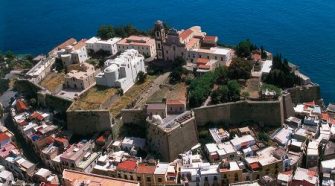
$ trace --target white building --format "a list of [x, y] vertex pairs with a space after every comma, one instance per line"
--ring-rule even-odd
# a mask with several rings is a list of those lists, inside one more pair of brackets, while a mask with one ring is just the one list
[[218, 171], [219, 164], [216, 164], [210, 165], [210, 163], [202, 163], [197, 166], [187, 167], [181, 167], [180, 173], [181, 175], [181, 183], [185, 185], [193, 186], [200, 185], [207, 185], [205, 184], [212, 185], [217, 184], [220, 182], [221, 178], [220, 174]]
[[198, 48], [192, 49], [188, 52], [188, 60], [189, 58], [191, 62], [195, 62], [200, 58], [204, 58], [210, 60], [217, 60], [218, 65], [216, 66], [229, 66], [234, 55], [234, 50], [227, 48], [215, 47], [213, 47], [209, 49]]
[[255, 140], [251, 135], [245, 135], [241, 137], [237, 137], [237, 136], [230, 141], [236, 150], [238, 150], [249, 147], [252, 145], [254, 145], [256, 141]]
[[118, 50], [119, 52], [123, 52], [129, 49], [134, 49], [144, 56], [149, 57], [155, 57], [156, 55], [156, 50], [155, 39], [149, 38], [151, 37], [139, 36], [128, 36], [130, 37], [126, 38], [123, 39], [117, 43]]
[[82, 40], [78, 42], [73, 43], [75, 44], [65, 46], [65, 48], [59, 49], [57, 53], [58, 57], [62, 60], [64, 66], [67, 66], [73, 64], [79, 64], [84, 62], [88, 59], [86, 47], [85, 40]]
[[48, 58], [40, 60], [37, 64], [26, 73], [26, 75], [31, 81], [35, 83], [39, 83], [42, 79], [44, 79], [51, 70], [52, 67], [55, 62], [55, 58], [51, 57], [48, 57]]
[[101, 51], [99, 50], [105, 51], [110, 53], [108, 54], [114, 55], [118, 52], [117, 47], [117, 42], [118, 42], [122, 39], [117, 37], [106, 40], [100, 40], [102, 39], [95, 37], [93, 37], [91, 38], [85, 42], [86, 44], [86, 49], [89, 50], [96, 52]]
[[131, 49], [126, 51], [116, 58], [112, 60], [108, 60], [104, 63], [106, 67], [103, 72], [99, 73], [96, 77], [96, 84], [109, 87], [117, 87], [122, 88], [124, 92], [125, 92], [135, 84], [137, 76], [140, 71], [146, 73], [144, 65], [144, 57], [137, 50]]

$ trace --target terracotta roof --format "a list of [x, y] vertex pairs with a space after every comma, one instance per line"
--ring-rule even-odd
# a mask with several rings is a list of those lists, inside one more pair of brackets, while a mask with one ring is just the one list
[[133, 181], [115, 178], [95, 174], [85, 173], [78, 171], [64, 169], [62, 176], [65, 181], [71, 185], [76, 185], [84, 181], [90, 180], [90, 184], [88, 185], [98, 185], [124, 186], [136, 186], [140, 184], [136, 181]]
[[191, 38], [189, 42], [186, 44], [186, 48], [189, 49], [193, 48], [195, 44], [199, 43], [200, 39], [195, 38]]
[[101, 136], [98, 138], [97, 138], [96, 142], [99, 143], [105, 143], [105, 139], [103, 135]]
[[206, 42], [216, 42], [217, 40], [217, 36], [205, 36], [203, 40]]
[[310, 107], [314, 107], [316, 105], [314, 101], [310, 102], [303, 103], [305, 104], [303, 105]]
[[198, 64], [203, 64], [203, 65], [207, 64], [210, 60], [206, 58], [198, 58], [196, 62]]
[[330, 118], [328, 113], [322, 113], [322, 120], [328, 121], [329, 119]]
[[10, 139], [10, 135], [9, 137], [6, 133], [0, 133], [0, 142]]
[[58, 49], [65, 49], [66, 46], [72, 45], [77, 42], [76, 39], [72, 38], [69, 39], [56, 47]]
[[77, 50], [82, 48], [86, 46], [86, 45], [85, 41], [87, 40], [83, 39], [82, 40], [77, 43], [77, 44], [73, 46], [74, 50]]
[[38, 112], [34, 112], [30, 115], [30, 119], [35, 119], [40, 120], [40, 121], [44, 119], [44, 117], [42, 116], [43, 115]]
[[127, 160], [125, 161], [124, 161], [118, 164], [117, 166], [117, 170], [119, 170], [129, 172], [135, 171], [137, 166], [137, 162], [134, 160]]
[[206, 69], [206, 70], [210, 69], [210, 66], [206, 65], [199, 65], [198, 68], [201, 69]]
[[166, 102], [167, 105], [182, 105], [180, 104], [185, 105], [185, 103], [186, 101], [182, 99], [168, 99]]
[[24, 104], [26, 103], [21, 100], [17, 100], [16, 103], [16, 107], [19, 112], [21, 112], [27, 110], [28, 107], [26, 106], [28, 105]]
[[140, 164], [137, 168], [136, 172], [140, 174], [154, 174], [156, 167], [156, 166], [144, 164]]
[[250, 163], [250, 166], [252, 170], [256, 170], [260, 168], [260, 163], [258, 162], [252, 162], [254, 163]]
[[191, 29], [188, 29], [184, 31], [179, 34], [179, 37], [183, 40], [184, 40], [190, 36], [193, 32]]

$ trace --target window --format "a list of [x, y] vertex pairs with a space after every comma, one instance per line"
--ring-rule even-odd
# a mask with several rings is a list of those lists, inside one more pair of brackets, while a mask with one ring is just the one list
[[133, 180], [133, 176], [131, 174], [130, 176], [130, 180]]
[[161, 47], [160, 43], [158, 43], [158, 49], [162, 48]]
[[141, 177], [137, 177], [137, 180], [140, 181], [141, 181]]
[[126, 175], [124, 175], [124, 179], [128, 179], [128, 176]]
[[159, 183], [162, 182], [162, 178], [158, 178], [158, 181]]
[[217, 176], [214, 176], [214, 181], [217, 181]]
[[146, 177], [146, 181], [149, 182], [151, 182], [151, 177]]
[[205, 177], [205, 181], [208, 181], [208, 177]]

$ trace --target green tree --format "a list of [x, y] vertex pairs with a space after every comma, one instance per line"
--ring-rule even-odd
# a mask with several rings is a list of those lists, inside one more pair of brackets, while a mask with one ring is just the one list
[[240, 58], [234, 58], [232, 61], [232, 62], [228, 68], [228, 75], [230, 79], [249, 79], [251, 74], [252, 64], [250, 61]]
[[15, 58], [15, 54], [11, 51], [7, 51], [5, 55], [6, 58], [10, 60], [13, 60]]
[[245, 99], [249, 97], [250, 96], [249, 92], [242, 92], [241, 96]]
[[182, 71], [182, 67], [180, 67], [175, 69], [170, 73], [169, 77], [169, 81], [170, 83], [174, 84], [181, 81], [182, 73], [183, 69]]
[[251, 52], [256, 49], [257, 49], [257, 46], [256, 46], [248, 39], [245, 40], [240, 42], [236, 47], [236, 54], [238, 57], [247, 58], [251, 56]]
[[140, 83], [144, 83], [146, 79], [146, 74], [142, 71], [140, 71], [137, 76], [137, 82]]
[[230, 82], [229, 80], [227, 84], [228, 90], [228, 94], [230, 102], [231, 101], [235, 101], [240, 99], [240, 93], [241, 89], [239, 83], [235, 80], [230, 80]]
[[290, 67], [287, 59], [283, 59], [281, 55], [276, 55], [273, 57], [273, 61], [272, 68], [269, 74], [263, 78], [263, 81], [269, 84], [272, 84], [281, 88], [288, 88], [292, 87], [296, 84], [300, 84], [300, 80], [299, 77], [297, 77], [291, 69]]
[[115, 35], [113, 27], [110, 25], [104, 25], [100, 26], [97, 32], [97, 36], [102, 39], [105, 40], [112, 38]]
[[182, 57], [177, 57], [172, 63], [172, 68], [177, 68], [181, 67], [186, 64], [185, 58], [184, 60]]

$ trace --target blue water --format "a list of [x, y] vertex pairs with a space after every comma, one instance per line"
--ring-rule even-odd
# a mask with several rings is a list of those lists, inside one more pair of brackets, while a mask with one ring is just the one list
[[322, 96], [328, 101], [335, 101], [335, 0], [329, 0], [197, 0], [162, 0], [158, 1], [150, 0], [0, 0], [0, 50], [12, 50], [17, 53], [29, 53], [36, 54], [46, 52], [62, 41], [70, 37], [81, 38], [87, 38], [95, 34], [100, 24], [110, 24], [117, 25], [131, 23], [142, 29], [149, 29], [153, 24], [155, 20], [160, 19], [177, 28], [186, 28], [193, 25], [199, 25], [209, 34], [217, 34], [221, 41], [228, 44], [235, 44], [242, 39], [249, 38], [258, 45], [262, 45], [275, 53], [281, 53], [294, 63], [300, 66], [302, 71], [311, 77], [313, 81], [321, 85]]

